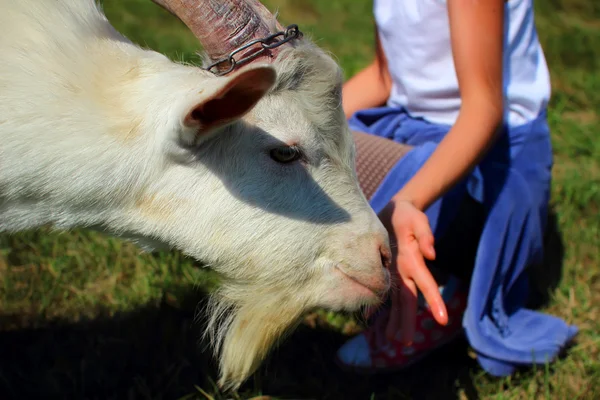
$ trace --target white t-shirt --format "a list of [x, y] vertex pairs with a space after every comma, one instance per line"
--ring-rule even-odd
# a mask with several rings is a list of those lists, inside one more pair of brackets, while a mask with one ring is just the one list
[[[386, 56], [393, 83], [387, 106], [404, 106], [411, 115], [424, 118], [432, 122], [452, 125], [456, 120], [461, 100], [452, 55], [446, 0], [374, 0], [374, 13], [382, 47]], [[509, 0], [505, 6], [505, 45], [504, 68], [505, 120], [512, 126], [523, 124], [536, 117], [548, 105], [551, 89], [548, 68], [537, 34], [534, 21], [532, 0]]]

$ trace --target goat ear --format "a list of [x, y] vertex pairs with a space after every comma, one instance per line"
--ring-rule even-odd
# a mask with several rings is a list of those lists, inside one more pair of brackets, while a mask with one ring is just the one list
[[183, 120], [184, 127], [202, 131], [206, 131], [226, 124], [240, 118], [253, 108], [275, 83], [276, 75], [275, 71], [270, 65], [258, 65], [243, 69], [228, 78], [218, 78], [223, 80], [213, 93], [191, 108]]

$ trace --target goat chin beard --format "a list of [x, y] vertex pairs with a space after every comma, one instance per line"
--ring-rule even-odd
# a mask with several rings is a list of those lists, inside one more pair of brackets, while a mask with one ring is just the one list
[[255, 286], [224, 284], [210, 298], [207, 309], [208, 323], [205, 331], [216, 355], [220, 362], [220, 378], [217, 385], [223, 390], [236, 390], [260, 365], [275, 344], [300, 324], [302, 314], [307, 310], [307, 303], [301, 299], [289, 296], [284, 290], [279, 291], [271, 286], [269, 289]]

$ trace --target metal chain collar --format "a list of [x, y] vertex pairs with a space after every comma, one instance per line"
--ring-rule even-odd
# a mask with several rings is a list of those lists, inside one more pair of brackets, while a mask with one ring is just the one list
[[[269, 50], [280, 46], [294, 39], [302, 37], [302, 33], [296, 24], [289, 25], [284, 31], [277, 32], [264, 38], [255, 39], [249, 42], [232, 51], [229, 55], [218, 60], [206, 67], [205, 70], [211, 71], [217, 76], [225, 75], [232, 71], [237, 65], [253, 60]], [[237, 54], [257, 44], [260, 44], [261, 48], [247, 56], [241, 59], [237, 60], [233, 57]], [[229, 63], [230, 65], [228, 69], [222, 72], [210, 70], [224, 63]], [[282, 39], [276, 41], [281, 35]]]

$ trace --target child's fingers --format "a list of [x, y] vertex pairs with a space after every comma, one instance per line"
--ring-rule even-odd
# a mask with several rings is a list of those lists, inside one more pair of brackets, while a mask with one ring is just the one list
[[434, 237], [430, 227], [429, 223], [426, 217], [422, 220], [420, 220], [415, 223], [414, 231], [414, 235], [419, 245], [419, 248], [425, 258], [431, 260], [435, 260]]
[[438, 323], [442, 325], [446, 325], [448, 321], [448, 315], [445, 303], [439, 291], [438, 285], [428, 269], [425, 267], [414, 270], [412, 278], [415, 282], [417, 286], [424, 296], [431, 309], [432, 314]]
[[386, 337], [390, 341], [397, 337], [398, 332], [402, 332], [400, 338], [402, 342], [407, 345], [411, 344], [414, 336], [416, 319], [417, 298], [416, 293], [416, 288], [413, 282], [409, 280], [407, 281], [400, 279], [398, 289], [392, 293], [392, 307], [389, 316], [388, 324], [386, 328]]

